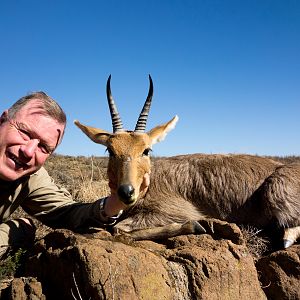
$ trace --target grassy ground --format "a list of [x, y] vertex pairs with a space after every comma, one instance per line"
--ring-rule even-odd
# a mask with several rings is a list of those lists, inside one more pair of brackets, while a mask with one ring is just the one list
[[109, 192], [106, 172], [108, 160], [108, 157], [76, 157], [56, 155], [49, 158], [45, 166], [49, 174], [57, 184], [64, 186], [71, 194], [74, 200], [77, 201], [90, 202], [100, 197], [106, 196]]

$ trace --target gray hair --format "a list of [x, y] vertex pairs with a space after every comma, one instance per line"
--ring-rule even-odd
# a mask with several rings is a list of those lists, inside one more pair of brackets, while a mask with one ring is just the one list
[[28, 103], [33, 100], [39, 100], [40, 108], [43, 110], [44, 114], [52, 118], [61, 124], [66, 124], [67, 118], [66, 120], [66, 115], [62, 109], [56, 101], [50, 97], [45, 93], [41, 91], [37, 92], [35, 92], [25, 96], [16, 101], [8, 110], [8, 118], [13, 119], [18, 111], [19, 111]]

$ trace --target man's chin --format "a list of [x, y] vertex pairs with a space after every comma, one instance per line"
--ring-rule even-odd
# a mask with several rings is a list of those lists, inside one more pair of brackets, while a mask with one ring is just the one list
[[4, 180], [5, 181], [15, 181], [23, 177], [28, 176], [35, 172], [37, 171], [35, 170], [25, 170], [11, 171], [13, 170], [7, 171], [6, 172], [1, 170], [0, 171], [0, 179]]

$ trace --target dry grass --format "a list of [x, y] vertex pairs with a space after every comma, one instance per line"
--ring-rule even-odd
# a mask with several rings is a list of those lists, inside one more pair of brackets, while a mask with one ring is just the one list
[[240, 228], [244, 237], [246, 244], [247, 247], [254, 260], [258, 260], [263, 254], [269, 250], [270, 250], [271, 244], [269, 240], [267, 238], [260, 235], [261, 231], [254, 227], [250, 226], [240, 226]]
[[284, 156], [280, 157], [276, 156], [267, 156], [267, 157], [275, 160], [285, 164], [294, 163], [300, 163], [300, 156], [290, 155], [292, 156]]
[[65, 187], [71, 194], [75, 201], [88, 202], [107, 195], [109, 191], [106, 172], [108, 160], [106, 157], [77, 157], [54, 155], [48, 159], [45, 166], [49, 174], [57, 184]]

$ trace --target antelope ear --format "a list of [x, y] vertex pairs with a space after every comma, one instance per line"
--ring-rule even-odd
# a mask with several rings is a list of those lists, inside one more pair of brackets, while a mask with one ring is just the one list
[[158, 126], [152, 129], [147, 133], [151, 140], [151, 143], [152, 145], [163, 140], [166, 136], [168, 132], [175, 128], [176, 124], [178, 120], [179, 119], [177, 115], [174, 117], [168, 122], [164, 124]]
[[112, 134], [108, 132], [103, 130], [88, 126], [81, 124], [77, 119], [76, 121], [75, 119], [74, 124], [82, 130], [90, 139], [96, 143], [101, 144], [105, 146], [107, 146], [107, 141], [111, 135]]

